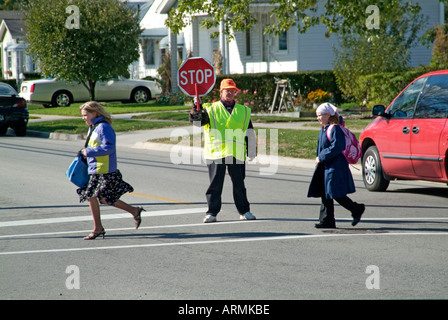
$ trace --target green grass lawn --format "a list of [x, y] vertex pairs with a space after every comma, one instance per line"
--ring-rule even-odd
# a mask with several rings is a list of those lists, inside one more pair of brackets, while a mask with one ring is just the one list
[[[167, 106], [155, 104], [155, 100], [152, 100], [147, 103], [140, 104], [134, 103], [128, 103], [114, 102], [102, 103], [105, 107], [106, 111], [112, 114], [139, 113], [152, 112], [165, 111], [188, 110], [192, 107], [188, 106]], [[74, 103], [68, 107], [50, 108], [45, 108], [41, 105], [33, 105], [35, 104], [28, 105], [28, 107], [30, 114], [56, 115], [65, 116], [80, 116], [79, 107], [84, 103]]]
[[[188, 113], [191, 106], [157, 106], [153, 100], [145, 104], [123, 104], [119, 102], [105, 103], [106, 110], [112, 114], [137, 113], [146, 113], [132, 118], [135, 120], [126, 120], [116, 119], [113, 124], [114, 130], [120, 132], [142, 130], [190, 125]], [[317, 145], [318, 131], [314, 130], [272, 129], [265, 129], [257, 128], [259, 151], [262, 143], [266, 148], [266, 153], [271, 154], [270, 148], [276, 139], [271, 138], [271, 134], [277, 132], [278, 156], [314, 159]], [[42, 114], [80, 117], [77, 119], [37, 122], [28, 123], [28, 129], [47, 132], [57, 132], [75, 134], [87, 134], [87, 127], [79, 113], [79, 107], [83, 103], [75, 103], [69, 107], [59, 108], [45, 108], [39, 105], [29, 105], [30, 114], [37, 115]], [[265, 115], [261, 116], [253, 115], [251, 118], [254, 123], [292, 122], [303, 121], [308, 122], [304, 125], [318, 129], [320, 125], [315, 118], [295, 118], [278, 115]], [[346, 119], [346, 127], [352, 130], [361, 131], [373, 119]], [[180, 139], [176, 141], [166, 138], [151, 141], [162, 143], [179, 143]], [[358, 138], [360, 133], [355, 132]], [[191, 144], [194, 138], [190, 137]], [[260, 139], [266, 136], [266, 140]]]
[[[318, 131], [314, 130], [273, 129], [263, 129], [257, 128], [255, 129], [258, 140], [258, 152], [264, 151], [268, 156], [272, 152], [271, 148], [276, 145], [276, 149], [278, 150], [278, 156], [310, 159], [314, 159], [317, 146]], [[165, 138], [150, 140], [150, 142], [177, 144], [181, 142], [188, 144], [188, 140], [190, 142], [190, 146], [193, 146], [193, 141], [201, 140], [202, 147], [204, 143], [204, 138], [197, 136], [190, 136], [188, 137], [180, 137], [177, 139], [169, 138]]]
[[[27, 129], [46, 132], [56, 132], [74, 134], [86, 134], [88, 130], [88, 127], [82, 119], [72, 119], [70, 120], [61, 120], [38, 122], [28, 123]], [[113, 123], [113, 127], [116, 132], [143, 130], [171, 127], [182, 126], [189, 123], [162, 121], [148, 121], [128, 120], [116, 119]]]

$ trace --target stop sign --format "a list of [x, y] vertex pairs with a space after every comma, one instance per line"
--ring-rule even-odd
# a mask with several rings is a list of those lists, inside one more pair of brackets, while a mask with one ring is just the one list
[[209, 62], [202, 58], [198, 57], [187, 59], [180, 67], [178, 71], [178, 85], [183, 92], [187, 95], [192, 96], [192, 97], [196, 95], [196, 91], [195, 87], [197, 87], [197, 95], [200, 96], [206, 95], [208, 93], [212, 90], [215, 84], [216, 78], [214, 68]]

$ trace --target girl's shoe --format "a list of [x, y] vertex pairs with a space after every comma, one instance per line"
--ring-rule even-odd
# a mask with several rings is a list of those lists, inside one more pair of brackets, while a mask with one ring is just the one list
[[103, 227], [102, 231], [98, 232], [93, 232], [88, 235], [89, 236], [84, 237], [84, 240], [93, 240], [97, 238], [98, 236], [102, 235], [104, 240], [105, 234], [106, 233]]
[[142, 221], [141, 214], [142, 211], [146, 211], [143, 207], [139, 207], [139, 211], [137, 215], [137, 216], [134, 217], [135, 222], [136, 226], [136, 229], [138, 229]]

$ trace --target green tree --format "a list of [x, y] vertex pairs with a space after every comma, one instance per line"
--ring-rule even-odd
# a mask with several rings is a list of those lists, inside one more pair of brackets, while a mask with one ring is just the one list
[[142, 31], [139, 26], [138, 18], [132, 10], [118, 0], [31, 0], [24, 7], [24, 13], [27, 31], [26, 39], [29, 44], [28, 53], [33, 55], [38, 61], [42, 72], [45, 76], [57, 77], [69, 81], [76, 81], [82, 83], [89, 92], [91, 101], [95, 99], [95, 86], [98, 81], [103, 81], [127, 74], [127, 67], [139, 57], [138, 44], [138, 36]]
[[448, 25], [439, 26], [435, 27], [435, 37], [433, 50], [432, 55], [432, 59], [430, 63], [431, 68], [436, 70], [443, 69], [448, 69]]
[[17, 10], [19, 6], [17, 0], [4, 0], [4, 2], [2, 3], [0, 3], [0, 11], [3, 10]]
[[[265, 1], [255, 0], [210, 0], [206, 1], [198, 0], [179, 0], [176, 7], [171, 10], [165, 24], [176, 34], [180, 32], [182, 28], [191, 23], [191, 16], [195, 14], [208, 14], [201, 24], [201, 27], [209, 29], [218, 26], [221, 21], [224, 25], [224, 33], [231, 36], [233, 32], [250, 30], [257, 22], [256, 18], [251, 9], [263, 4], [271, 5], [271, 21], [267, 26], [264, 33], [274, 33], [278, 34], [293, 27], [297, 27], [299, 33], [304, 33], [311, 27], [320, 23], [324, 24], [327, 28], [327, 38], [333, 33], [343, 34], [358, 33], [366, 27], [366, 8], [372, 4], [376, 5], [381, 13], [381, 20], [388, 21], [396, 20], [402, 15], [404, 10], [411, 15], [420, 12], [419, 4], [414, 5], [408, 1], [392, 0], [379, 0], [375, 1], [367, 0], [327, 0], [320, 9], [317, 0], [269, 0]], [[447, 4], [448, 0], [439, 0]]]
[[[344, 93], [346, 98], [353, 100], [359, 103], [370, 99], [365, 92], [366, 87], [359, 84], [358, 78], [365, 75], [388, 72], [401, 72], [407, 69], [410, 61], [410, 49], [418, 43], [418, 33], [425, 28], [427, 18], [420, 14], [421, 6], [398, 0], [390, 0], [386, 1], [377, 1], [378, 24], [376, 28], [368, 28], [368, 24], [360, 22], [350, 24], [346, 20], [356, 21], [356, 16], [353, 12], [342, 6], [338, 7], [332, 3], [331, 11], [340, 15], [334, 15], [331, 20], [334, 24], [335, 28], [328, 30], [338, 32], [339, 36], [339, 48], [335, 50], [334, 71], [339, 88]], [[370, 2], [369, 0], [346, 0], [354, 6], [355, 11], [367, 8]]]
[[[176, 34], [180, 32], [182, 28], [191, 23], [191, 15], [202, 13], [209, 15], [201, 23], [201, 27], [208, 29], [219, 26], [222, 21], [224, 28], [224, 33], [233, 38], [232, 31], [246, 31], [251, 29], [258, 21], [250, 11], [250, 6], [265, 2], [273, 5], [273, 9], [272, 16], [278, 19], [274, 23], [267, 26], [266, 32], [275, 33], [279, 33], [285, 31], [294, 26], [298, 27], [299, 32], [303, 32], [311, 26], [317, 24], [320, 20], [316, 17], [311, 17], [307, 13], [316, 12], [316, 0], [306, 0], [296, 1], [284, 0], [268, 1], [246, 0], [228, 0], [224, 1], [212, 0], [207, 1], [197, 0], [179, 0], [176, 7], [169, 12], [168, 17], [165, 24]], [[217, 37], [217, 33], [211, 35]]]

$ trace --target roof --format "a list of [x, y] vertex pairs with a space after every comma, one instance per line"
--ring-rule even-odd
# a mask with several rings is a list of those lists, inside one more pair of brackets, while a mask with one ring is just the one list
[[10, 33], [13, 38], [24, 37], [26, 32], [24, 20], [23, 15], [23, 13], [19, 11], [0, 11], [0, 24], [1, 24], [3, 20], [5, 24]]
[[127, 2], [126, 5], [134, 10], [139, 13], [139, 22], [141, 22], [144, 17], [153, 3], [155, 1], [153, 0], [150, 0], [146, 1], [141, 1]]

